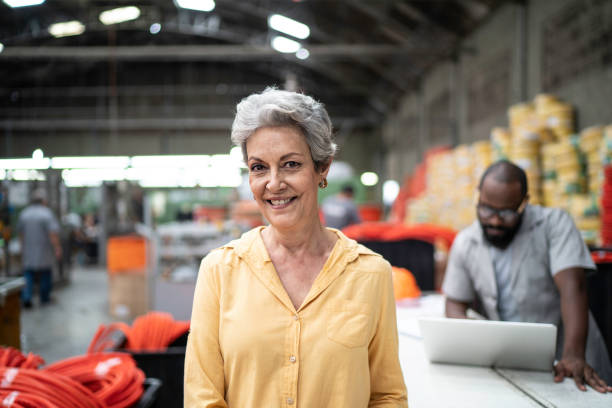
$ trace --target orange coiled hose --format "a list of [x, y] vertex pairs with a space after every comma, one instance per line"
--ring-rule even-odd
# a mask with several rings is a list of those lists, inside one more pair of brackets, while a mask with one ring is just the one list
[[30, 352], [27, 356], [23, 354], [18, 350], [14, 348], [10, 347], [0, 347], [0, 367], [10, 367], [31, 368], [35, 369], [44, 364], [45, 362], [41, 357]]
[[164, 350], [174, 341], [189, 330], [190, 324], [188, 321], [175, 321], [170, 313], [158, 312], [150, 312], [146, 314], [135, 319], [131, 327], [123, 323], [113, 323], [107, 326], [100, 325], [91, 342], [88, 348], [88, 353], [94, 353], [117, 348], [116, 339], [117, 332], [121, 332], [125, 338], [125, 341], [123, 349], [132, 351], [157, 350]]
[[143, 386], [145, 375], [136, 365], [133, 359], [129, 354], [121, 353], [96, 353], [65, 359], [45, 367], [43, 371], [63, 375], [81, 384], [89, 390], [104, 407], [113, 408], [124, 408], [129, 407], [139, 400], [144, 391]]
[[126, 347], [126, 349], [134, 351], [151, 350], [164, 350], [176, 339], [189, 330], [190, 322], [175, 321], [169, 313], [159, 312], [151, 312], [143, 316], [136, 318], [133, 323]]
[[[68, 377], [55, 373], [46, 372], [39, 370], [19, 368], [4, 368], [0, 369], [0, 391], [11, 394], [15, 400], [19, 399], [21, 406], [39, 408], [53, 407], [64, 408], [106, 408], [92, 392], [82, 385]], [[10, 399], [9, 395], [4, 398], [13, 404]], [[32, 403], [37, 405], [26, 405]]]
[[62, 408], [37, 395], [14, 391], [9, 391], [0, 389], [0, 406], [10, 408]]
[[97, 330], [87, 350], [87, 354], [102, 352], [117, 349], [117, 333], [125, 338], [127, 344], [130, 342], [130, 334], [131, 330], [128, 324], [117, 322], [106, 325], [100, 325]]

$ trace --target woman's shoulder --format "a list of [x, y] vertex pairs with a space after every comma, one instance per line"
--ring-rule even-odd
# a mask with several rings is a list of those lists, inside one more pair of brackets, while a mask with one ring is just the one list
[[355, 249], [357, 256], [352, 264], [354, 269], [372, 273], [386, 273], [391, 271], [390, 263], [381, 255], [361, 244], [357, 244]]
[[259, 228], [255, 228], [244, 233], [240, 237], [212, 250], [204, 257], [203, 262], [204, 263], [209, 266], [220, 265], [230, 266], [235, 264], [242, 255], [251, 252], [251, 248], [258, 236], [259, 232]]

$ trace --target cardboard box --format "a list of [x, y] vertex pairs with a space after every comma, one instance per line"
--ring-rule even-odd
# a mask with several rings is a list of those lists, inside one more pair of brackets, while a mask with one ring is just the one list
[[148, 297], [148, 283], [146, 274], [138, 274], [126, 272], [127, 273], [116, 273], [108, 275], [109, 281], [109, 298], [110, 314], [114, 317], [122, 319], [133, 318], [147, 313], [149, 308]]

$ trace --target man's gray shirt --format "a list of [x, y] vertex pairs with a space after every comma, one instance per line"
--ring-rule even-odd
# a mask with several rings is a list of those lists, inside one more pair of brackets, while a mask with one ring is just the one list
[[349, 225], [356, 224], [361, 222], [357, 208], [354, 202], [350, 199], [333, 196], [324, 200], [322, 204], [322, 209], [325, 220], [325, 224], [329, 227], [341, 230], [343, 228]]
[[22, 238], [22, 264], [23, 268], [41, 269], [46, 268], [50, 268], [54, 265], [55, 257], [53, 247], [49, 235], [51, 233], [59, 233], [59, 225], [52, 211], [46, 206], [39, 204], [34, 204], [27, 207], [21, 212], [18, 222], [18, 232]]
[[[558, 327], [557, 358], [561, 358], [563, 343], [563, 328], [561, 316], [560, 295], [553, 278], [556, 273], [569, 268], [576, 267], [593, 270], [595, 266], [580, 234], [568, 213], [559, 209], [528, 205], [525, 210], [523, 220], [518, 232], [506, 251], [511, 251], [511, 263], [508, 281], [500, 285], [511, 289], [517, 307], [516, 311], [520, 321], [529, 322], [552, 323]], [[499, 311], [500, 298], [490, 251], [491, 246], [485, 239], [479, 221], [472, 224], [457, 235], [451, 250], [442, 289], [447, 298], [469, 303], [477, 299], [482, 307], [482, 311], [490, 320], [502, 320]], [[612, 382], [612, 367], [601, 335], [595, 321], [589, 312], [589, 329], [587, 340], [586, 360], [608, 383]]]

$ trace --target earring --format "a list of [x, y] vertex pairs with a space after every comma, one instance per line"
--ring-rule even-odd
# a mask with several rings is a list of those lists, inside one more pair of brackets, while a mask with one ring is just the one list
[[327, 178], [323, 178], [318, 185], [321, 189], [325, 189], [328, 185], [328, 183], [326, 179]]

